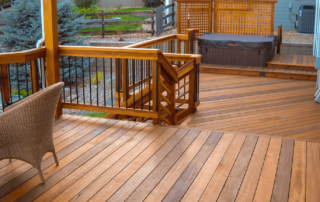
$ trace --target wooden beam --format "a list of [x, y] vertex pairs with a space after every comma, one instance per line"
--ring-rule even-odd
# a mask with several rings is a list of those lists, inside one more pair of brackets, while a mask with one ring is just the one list
[[[47, 80], [48, 86], [52, 85], [58, 82], [60, 82], [60, 76], [59, 55], [59, 51], [58, 47], [59, 43], [58, 32], [58, 27], [57, 4], [57, 0], [43, 0], [44, 25], [45, 36], [46, 56], [47, 78]], [[56, 117], [61, 116], [62, 114], [62, 108], [61, 99], [60, 97], [58, 104], [57, 110], [56, 113]]]

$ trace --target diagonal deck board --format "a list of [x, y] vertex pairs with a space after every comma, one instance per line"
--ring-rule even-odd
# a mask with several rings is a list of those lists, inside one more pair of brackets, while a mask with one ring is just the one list
[[215, 131], [230, 132], [240, 134], [247, 134], [276, 136], [311, 141], [319, 141], [320, 135], [320, 127], [317, 120], [320, 120], [320, 105], [314, 101], [314, 94], [316, 90], [314, 81], [293, 80], [242, 76], [200, 73], [200, 97], [201, 103], [195, 114], [182, 124], [190, 128], [200, 128]]
[[[93, 118], [80, 123], [72, 129], [68, 126], [75, 121], [60, 120], [61, 128], [71, 129], [54, 139], [66, 137], [64, 141], [56, 143], [60, 165], [56, 166], [51, 156], [45, 161], [43, 171], [46, 182], [43, 186], [35, 169], [19, 170], [13, 167], [11, 168], [15, 175], [4, 174], [0, 179], [5, 180], [9, 177], [8, 182], [0, 186], [1, 201], [98, 201], [142, 201], [146, 200], [155, 201], [251, 201], [255, 198], [258, 201], [266, 200], [285, 201], [292, 199], [307, 198], [307, 201], [319, 200], [318, 190], [320, 186], [319, 175], [319, 143], [293, 140], [227, 133], [216, 133], [210, 130], [190, 129], [179, 127], [156, 126], [152, 124], [109, 120]], [[5, 167], [10, 170], [10, 166], [17, 161], [1, 160], [0, 162], [7, 162]], [[20, 168], [28, 164], [22, 162]]]

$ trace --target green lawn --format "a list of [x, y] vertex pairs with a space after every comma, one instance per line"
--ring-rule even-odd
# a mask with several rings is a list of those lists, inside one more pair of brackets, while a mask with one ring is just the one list
[[114, 12], [127, 12], [142, 11], [150, 11], [150, 8], [147, 8], [144, 7], [140, 8], [129, 8], [119, 9]]
[[[142, 30], [142, 25], [140, 24], [130, 24], [126, 25], [113, 25], [105, 26], [105, 30], [114, 31], [114, 30], [123, 31]], [[143, 21], [147, 19], [147, 17], [143, 17], [128, 15], [113, 15], [112, 17], [116, 18], [117, 17], [121, 18], [122, 22], [141, 21]], [[102, 27], [97, 27], [95, 28], [86, 28], [79, 30], [82, 31], [101, 31], [102, 29]], [[101, 35], [101, 33], [98, 33], [94, 35]], [[83, 34], [80, 35], [84, 36]]]
[[83, 114], [83, 116], [96, 117], [100, 117], [101, 118], [105, 116], [106, 114], [107, 116], [107, 113], [97, 112], [91, 112], [89, 113]]

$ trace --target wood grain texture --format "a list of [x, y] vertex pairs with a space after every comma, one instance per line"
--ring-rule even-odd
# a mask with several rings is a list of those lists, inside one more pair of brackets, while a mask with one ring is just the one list
[[281, 139], [277, 139], [271, 138], [269, 146], [268, 151], [266, 155], [266, 158], [264, 163], [259, 181], [255, 195], [254, 200], [254, 201], [259, 202], [266, 201], [270, 201], [271, 199], [272, 192], [277, 168], [279, 156], [281, 148], [282, 141]]
[[290, 182], [291, 177], [291, 173], [293, 157], [294, 144], [294, 140], [292, 140], [284, 139], [282, 145], [279, 159], [278, 166], [275, 181], [272, 195], [271, 200], [271, 202], [284, 201], [288, 201]]
[[320, 201], [320, 191], [319, 193], [320, 187], [320, 178], [319, 174], [320, 162], [320, 152], [319, 145], [318, 143], [314, 143], [308, 142], [307, 145], [307, 168], [306, 189], [306, 200], [307, 202], [316, 201]]
[[291, 179], [290, 183], [289, 202], [302, 202], [306, 200], [306, 175], [307, 169], [306, 171], [307, 164], [307, 160], [306, 155], [307, 157], [307, 146], [305, 141], [296, 141], [295, 143], [293, 160], [292, 171]]

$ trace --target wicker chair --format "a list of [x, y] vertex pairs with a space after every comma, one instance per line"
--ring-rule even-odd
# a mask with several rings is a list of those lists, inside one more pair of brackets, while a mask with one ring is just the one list
[[60, 94], [64, 84], [60, 82], [22, 100], [6, 108], [4, 113], [0, 115], [0, 160], [5, 159], [18, 159], [26, 162], [37, 168], [43, 184], [44, 182], [44, 178], [41, 169], [41, 164], [43, 156], [48, 152], [52, 152], [57, 166], [59, 165], [53, 142], [53, 125], [55, 112]]

